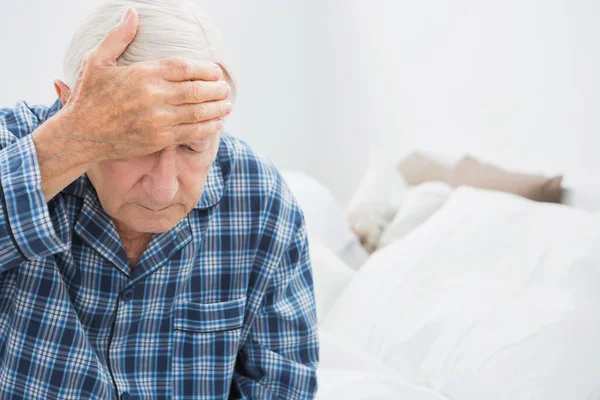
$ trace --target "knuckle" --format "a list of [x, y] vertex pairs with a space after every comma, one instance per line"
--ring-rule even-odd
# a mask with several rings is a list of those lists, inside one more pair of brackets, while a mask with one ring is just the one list
[[197, 121], [201, 121], [204, 119], [206, 112], [205, 107], [202, 105], [199, 106], [191, 107], [192, 111], [192, 116], [193, 120]]
[[82, 67], [94, 67], [99, 66], [97, 53], [95, 49], [91, 50], [88, 50], [84, 55], [82, 61]]
[[140, 81], [136, 81], [132, 87], [133, 92], [129, 98], [132, 102], [139, 104], [140, 108], [146, 109], [150, 108], [148, 111], [152, 114], [153, 110], [150, 107], [154, 104], [154, 94], [152, 89], [147, 85]]
[[163, 71], [167, 70], [171, 68], [171, 58], [163, 58], [157, 61], [157, 63], [159, 68]]
[[140, 83], [140, 91], [143, 98], [151, 103], [153, 103], [153, 101], [157, 95], [157, 93], [153, 86], [147, 83], [146, 81], [142, 80]]
[[138, 62], [140, 63], [135, 63], [128, 66], [133, 72], [135, 74], [141, 76], [147, 76], [151, 74], [154, 70], [154, 69], [151, 63], [145, 62]]
[[176, 68], [184, 75], [187, 76], [189, 75], [191, 69], [188, 63], [182, 59], [178, 59], [177, 66]]
[[177, 70], [185, 75], [189, 74], [190, 68], [190, 67], [186, 60], [180, 57], [170, 57], [166, 59], [166, 63], [169, 68], [172, 68]]
[[151, 117], [152, 121], [158, 122], [159, 121], [166, 121], [168, 116], [168, 114], [165, 110], [161, 109], [156, 109], [151, 113]]
[[194, 101], [198, 102], [202, 100], [204, 96], [204, 88], [201, 82], [191, 82], [192, 98]]
[[172, 67], [176, 59], [176, 57], [165, 57], [161, 59], [160, 62], [162, 66], [168, 68]]

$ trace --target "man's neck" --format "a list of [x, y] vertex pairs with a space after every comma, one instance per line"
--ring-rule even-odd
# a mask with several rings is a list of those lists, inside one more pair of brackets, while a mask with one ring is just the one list
[[129, 263], [131, 269], [133, 269], [141, 257], [143, 253], [152, 239], [153, 233], [136, 232], [129, 229], [116, 221], [114, 221], [115, 227], [125, 250]]

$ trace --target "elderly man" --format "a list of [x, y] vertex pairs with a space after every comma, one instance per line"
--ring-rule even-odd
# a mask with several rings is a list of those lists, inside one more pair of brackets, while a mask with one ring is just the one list
[[66, 56], [66, 72], [72, 83], [54, 82], [59, 99], [52, 107], [32, 106], [20, 101], [14, 109], [0, 108], [0, 366], [0, 399], [306, 399], [315, 397], [318, 343], [311, 267], [303, 215], [277, 170], [252, 152], [244, 142], [222, 132], [223, 119], [230, 113], [235, 81], [223, 55], [222, 42], [214, 25], [196, 6], [182, 0], [112, 1], [99, 8], [76, 34]]

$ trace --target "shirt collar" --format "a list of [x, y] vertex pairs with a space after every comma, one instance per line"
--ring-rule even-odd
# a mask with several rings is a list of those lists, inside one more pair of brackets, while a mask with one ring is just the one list
[[[196, 209], [202, 209], [209, 208], [217, 204], [223, 196], [224, 190], [224, 180], [223, 171], [221, 167], [221, 162], [222, 158], [227, 159], [227, 150], [221, 139], [216, 157], [209, 170], [204, 186], [202, 195], [200, 199], [193, 208]], [[85, 193], [89, 189], [96, 195], [95, 189], [89, 180], [87, 174], [83, 174], [60, 192], [66, 193], [80, 197], [85, 197]], [[62, 103], [60, 99], [57, 99], [49, 110], [47, 118], [51, 117], [62, 109]]]

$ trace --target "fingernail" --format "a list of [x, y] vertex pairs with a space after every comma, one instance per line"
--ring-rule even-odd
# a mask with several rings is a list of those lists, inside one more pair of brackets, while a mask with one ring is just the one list
[[226, 98], [229, 97], [231, 90], [228, 84], [226, 83], [224, 83], [221, 90], [221, 96], [222, 98]]
[[221, 69], [219, 65], [216, 65], [214, 66], [215, 76], [217, 79], [221, 77], [222, 73]]
[[120, 23], [121, 24], [128, 20], [131, 13], [131, 10], [128, 8], [124, 15], [123, 15], [121, 20]]

